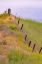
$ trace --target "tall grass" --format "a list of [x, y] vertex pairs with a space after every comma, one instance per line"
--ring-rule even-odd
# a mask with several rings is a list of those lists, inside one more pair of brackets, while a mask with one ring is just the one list
[[32, 53], [29, 55], [27, 55], [23, 53], [18, 50], [19, 51], [13, 50], [15, 51], [11, 50], [8, 55], [9, 60], [9, 64], [42, 64], [42, 55], [36, 53]]
[[[26, 32], [27, 36], [28, 34], [27, 40], [30, 41], [31, 40], [33, 44], [34, 44], [34, 42], [39, 50], [42, 45], [42, 23], [39, 23], [32, 20], [25, 20], [20, 18], [20, 24], [24, 24], [23, 32]], [[18, 17], [17, 20], [19, 19]]]

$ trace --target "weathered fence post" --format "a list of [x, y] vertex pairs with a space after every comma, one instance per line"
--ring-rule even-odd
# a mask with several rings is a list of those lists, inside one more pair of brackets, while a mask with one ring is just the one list
[[27, 35], [25, 35], [25, 42], [27, 38]]
[[33, 46], [32, 53], [34, 51], [36, 44], [34, 44]]
[[18, 26], [19, 24], [20, 18], [18, 21]]
[[41, 53], [42, 48], [41, 46], [39, 53]]
[[8, 12], [9, 16], [11, 13], [11, 9], [9, 7]]
[[16, 17], [17, 13], [16, 13], [15, 18], [16, 20]]
[[22, 23], [21, 29], [22, 31], [23, 25]]
[[31, 41], [29, 41], [29, 46], [28, 44], [29, 48], [31, 44]]

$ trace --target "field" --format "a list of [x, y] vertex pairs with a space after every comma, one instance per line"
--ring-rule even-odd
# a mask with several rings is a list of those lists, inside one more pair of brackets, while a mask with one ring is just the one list
[[[33, 44], [36, 43], [38, 49], [40, 49], [40, 48], [42, 44], [41, 42], [42, 42], [41, 36], [42, 38], [42, 32], [41, 34], [42, 30], [41, 31], [42, 27], [42, 24], [36, 22], [30, 21], [32, 20], [27, 20], [21, 19], [20, 22], [20, 26], [23, 22], [24, 25], [23, 32], [20, 30], [20, 28], [17, 24], [17, 23], [16, 19], [17, 20], [20, 18], [14, 19], [16, 18], [12, 15], [9, 16], [8, 14], [4, 13], [5, 14], [1, 14], [0, 17], [0, 64], [42, 64], [42, 53], [39, 54], [38, 52], [32, 52], [32, 48], [28, 46], [28, 45], [24, 43], [25, 41], [23, 35], [23, 33], [24, 31], [28, 36], [27, 41], [30, 41], [31, 40]], [[34, 28], [35, 28], [35, 29], [34, 30]], [[38, 29], [38, 30], [37, 31], [37, 29]], [[38, 34], [39, 34], [39, 35], [38, 36]], [[38, 46], [38, 44], [39, 44], [39, 45]]]
[[[37, 49], [39, 50], [42, 46], [42, 23], [39, 23], [35, 21], [31, 20], [25, 20], [20, 18], [20, 24], [24, 24], [23, 31], [24, 33], [25, 31], [28, 36], [27, 39], [28, 41], [32, 41], [33, 44], [36, 44]], [[18, 17], [17, 20], [19, 19]]]

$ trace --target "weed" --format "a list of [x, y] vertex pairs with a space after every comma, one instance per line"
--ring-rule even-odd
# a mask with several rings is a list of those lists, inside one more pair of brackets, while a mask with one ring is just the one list
[[6, 45], [6, 41], [4, 39], [3, 44], [4, 45]]
[[14, 24], [8, 24], [7, 27], [12, 30], [16, 30], [18, 27]]

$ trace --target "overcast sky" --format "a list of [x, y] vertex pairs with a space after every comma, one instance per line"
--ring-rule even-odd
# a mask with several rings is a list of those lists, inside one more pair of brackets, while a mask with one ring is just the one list
[[14, 15], [17, 11], [18, 15], [19, 15], [23, 17], [25, 16], [25, 17], [34, 19], [42, 21], [42, 0], [0, 0], [0, 13], [4, 13], [2, 12], [6, 10], [9, 8], [13, 9], [12, 10], [12, 12]]
[[6, 7], [10, 6], [8, 7], [12, 7], [12, 6], [16, 8], [25, 7], [37, 8], [41, 8], [42, 6], [42, 0], [0, 0], [0, 6]]

